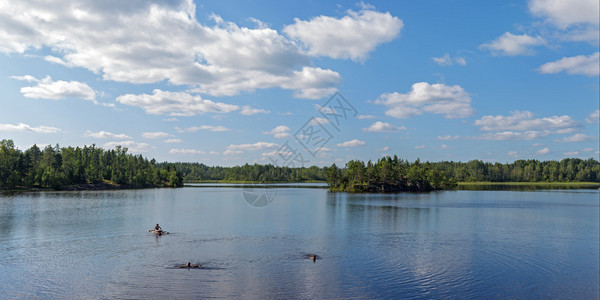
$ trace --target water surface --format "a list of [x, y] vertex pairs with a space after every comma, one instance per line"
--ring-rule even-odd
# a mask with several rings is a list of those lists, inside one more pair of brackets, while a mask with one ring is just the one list
[[[449, 191], [429, 193], [363, 194], [330, 193], [326, 190], [279, 186], [270, 205], [259, 209], [247, 203], [240, 188], [224, 187], [195, 187], [122, 191], [48, 192], [0, 195], [0, 295], [9, 298], [202, 298], [211, 297], [234, 298], [562, 298], [597, 299], [599, 294], [599, 192], [592, 190], [519, 191]], [[172, 233], [158, 237], [148, 232], [156, 222]], [[189, 262], [202, 265], [200, 269], [179, 269], [175, 266]], [[319, 256], [315, 263], [306, 257], [314, 252]]]

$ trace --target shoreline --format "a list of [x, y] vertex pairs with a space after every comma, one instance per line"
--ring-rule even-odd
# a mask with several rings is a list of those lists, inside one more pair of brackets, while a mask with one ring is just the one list
[[[486, 186], [492, 190], [504, 188], [539, 189], [546, 189], [550, 188], [563, 189], [600, 189], [600, 183], [596, 182], [458, 182], [454, 188], [444, 190], [464, 190], [473, 189], [486, 190]], [[0, 189], [0, 192], [35, 192], [58, 191], [93, 191], [116, 190], [130, 190], [160, 188], [170, 188], [167, 186], [156, 186], [156, 185], [137, 187], [132, 185], [122, 185], [111, 182], [105, 182], [94, 184], [81, 184], [62, 187], [58, 189], [39, 187], [7, 189]], [[194, 181], [184, 182], [184, 188], [186, 184], [258, 184], [255, 181], [236, 181], [214, 180], [208, 181]], [[259, 184], [295, 184], [318, 183], [327, 183], [323, 181], [301, 181], [297, 182], [277, 181], [271, 181], [267, 182], [260, 182]]]

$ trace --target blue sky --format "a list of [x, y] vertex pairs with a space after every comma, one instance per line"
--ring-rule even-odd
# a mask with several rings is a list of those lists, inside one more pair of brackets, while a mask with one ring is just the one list
[[598, 159], [599, 59], [599, 4], [597, 0], [536, 0], [528, 1], [350, 1], [328, 2], [306, 1], [99, 1], [48, 1], [43, 4], [26, 1], [0, 1], [0, 102], [0, 139], [12, 139], [21, 150], [34, 144], [70, 146], [96, 145], [108, 149], [121, 144], [131, 152], [164, 161], [188, 161], [227, 166], [248, 163], [271, 163], [283, 165], [343, 164], [351, 159], [375, 160], [387, 154], [409, 159], [467, 161], [473, 159], [503, 162], [531, 158], [546, 160], [573, 157]]

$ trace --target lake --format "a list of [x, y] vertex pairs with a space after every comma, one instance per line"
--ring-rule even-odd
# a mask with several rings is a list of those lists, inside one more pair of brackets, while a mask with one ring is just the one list
[[[1, 194], [0, 202], [0, 298], [47, 298], [62, 299], [99, 298], [155, 299], [160, 298], [455, 298], [546, 298], [599, 299], [599, 190], [489, 191], [447, 191], [426, 193], [374, 194], [331, 193], [314, 185], [269, 186], [252, 189], [241, 186], [196, 185], [177, 189], [161, 189]], [[171, 234], [158, 236], [148, 232], [157, 222]], [[175, 266], [189, 262], [201, 265], [199, 269], [180, 269]], [[317, 253], [315, 263], [307, 257]], [[258, 200], [267, 200], [266, 206]]]

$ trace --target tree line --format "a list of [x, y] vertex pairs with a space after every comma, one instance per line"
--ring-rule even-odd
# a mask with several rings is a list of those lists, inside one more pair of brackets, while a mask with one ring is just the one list
[[157, 164], [154, 159], [149, 161], [140, 155], [127, 154], [128, 149], [118, 146], [113, 150], [105, 150], [94, 145], [75, 148], [71, 147], [47, 146], [42, 150], [35, 144], [24, 152], [16, 148], [12, 140], [1, 140], [0, 145], [0, 189], [29, 188], [42, 188], [63, 189], [74, 185], [97, 184], [123, 185], [136, 188], [161, 186], [178, 187], [183, 185], [183, 175], [167, 164]]
[[366, 165], [363, 161], [356, 160], [352, 160], [347, 163], [345, 169], [340, 169], [334, 164], [327, 169], [327, 182], [330, 190], [335, 191], [358, 192], [388, 192], [411, 191], [426, 191], [447, 189], [456, 186], [456, 181], [447, 177], [444, 170], [440, 169], [436, 164], [427, 162], [421, 163], [418, 159], [413, 163], [400, 159], [396, 156], [392, 158], [388, 156], [380, 159], [375, 163], [368, 161]]
[[158, 163], [153, 159], [149, 161], [140, 155], [128, 154], [126, 148], [118, 147], [112, 150], [105, 150], [95, 146], [71, 147], [47, 146], [42, 150], [35, 145], [24, 151], [17, 149], [12, 140], [1, 140], [0, 145], [0, 189], [23, 187], [28, 188], [36, 187], [60, 189], [73, 185], [102, 183], [107, 181], [121, 185], [133, 187], [168, 186], [182, 186], [184, 182], [218, 181], [277, 182], [328, 182], [332, 190], [367, 191], [371, 190], [390, 191], [396, 189], [423, 190], [447, 188], [457, 182], [600, 182], [600, 163], [592, 158], [584, 160], [576, 158], [566, 158], [559, 161], [517, 160], [511, 163], [494, 163], [477, 160], [466, 162], [454, 162], [450, 161], [434, 162], [408, 161], [399, 159], [396, 155], [365, 163], [357, 160], [350, 161], [342, 167], [334, 165], [327, 167], [284, 167], [271, 165], [247, 164], [231, 167], [209, 166], [201, 163], [171, 162]]
[[313, 182], [317, 181], [324, 182], [326, 179], [326, 172], [327, 168], [320, 168], [316, 166], [295, 168], [275, 166], [270, 164], [265, 165], [253, 164], [245, 164], [241, 166], [228, 167], [210, 166], [200, 163], [186, 163], [179, 162], [175, 163], [165, 163], [184, 175], [185, 182], [220, 181], [235, 181], [258, 182]]
[[[342, 175], [346, 172], [353, 174], [354, 170], [370, 169], [366, 174], [368, 182], [380, 176], [384, 176], [384, 181], [388, 179], [388, 173], [401, 176], [409, 176], [408, 172], [415, 163], [414, 173], [430, 172], [442, 174], [449, 180], [457, 182], [600, 182], [600, 163], [592, 158], [584, 160], [576, 158], [566, 158], [559, 161], [517, 160], [511, 163], [495, 163], [472, 160], [468, 162], [454, 162], [450, 161], [434, 162], [422, 162], [418, 160], [412, 163], [401, 159], [396, 156], [383, 158], [374, 163], [370, 161], [366, 163], [359, 161], [351, 161], [342, 167], [333, 166], [320, 168], [315, 166], [293, 168], [270, 165], [250, 164], [232, 167], [208, 166], [201, 163], [164, 163], [182, 174], [185, 182], [216, 181], [288, 182], [324, 181], [335, 174], [327, 171], [331, 168], [337, 169]], [[393, 171], [389, 171], [390, 165]]]

